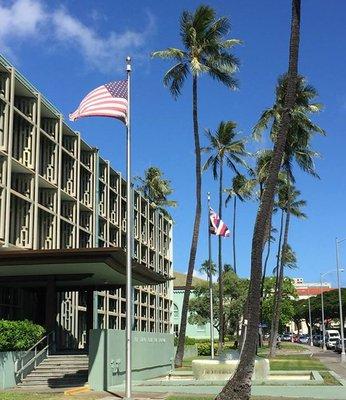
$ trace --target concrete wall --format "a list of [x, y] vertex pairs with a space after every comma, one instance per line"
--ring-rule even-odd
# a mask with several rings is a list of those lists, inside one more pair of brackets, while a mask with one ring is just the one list
[[[90, 331], [89, 358], [89, 385], [94, 390], [107, 390], [111, 387], [123, 383], [125, 378], [125, 331], [119, 330], [104, 330], [98, 329]], [[164, 375], [169, 373], [172, 368], [174, 350], [173, 335], [165, 333], [133, 332], [132, 359], [132, 364], [133, 380], [136, 381]]]
[[15, 387], [17, 383], [15, 377], [15, 363], [16, 361], [22, 353], [20, 352], [0, 352], [0, 389], [5, 389]]

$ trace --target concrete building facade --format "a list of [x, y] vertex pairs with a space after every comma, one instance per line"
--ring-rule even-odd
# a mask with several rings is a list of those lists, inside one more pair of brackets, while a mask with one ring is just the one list
[[[0, 249], [23, 251], [31, 249], [64, 249], [106, 247], [119, 247], [126, 250], [126, 183], [121, 174], [111, 167], [109, 162], [100, 156], [99, 151], [82, 140], [80, 135], [65, 123], [60, 112], [4, 58], [0, 56]], [[138, 192], [134, 190], [134, 235], [133, 258], [147, 268], [167, 276], [172, 276], [172, 221], [157, 210]], [[147, 332], [167, 332], [171, 330], [170, 313], [172, 284], [168, 282], [159, 286], [134, 288], [134, 330]], [[72, 337], [75, 348], [83, 348], [86, 341], [86, 295], [82, 292], [69, 291], [58, 293], [57, 324], [60, 330], [62, 346], [71, 347], [68, 338]], [[36, 292], [0, 286], [0, 318], [7, 319], [30, 318], [40, 323], [39, 299]], [[99, 291], [96, 295], [98, 328], [125, 329], [125, 290], [121, 289]]]

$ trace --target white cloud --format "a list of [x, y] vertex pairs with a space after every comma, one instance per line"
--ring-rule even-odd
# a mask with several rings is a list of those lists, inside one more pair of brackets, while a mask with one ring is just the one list
[[17, 0], [7, 7], [0, 2], [0, 45], [3, 50], [13, 55], [13, 52], [7, 42], [9, 40], [16, 38], [22, 40], [34, 35], [38, 32], [40, 23], [44, 20], [45, 13], [40, 2], [32, 0]]
[[[8, 52], [12, 50], [9, 43], [14, 39], [29, 40], [37, 38], [49, 41], [69, 47], [83, 56], [88, 65], [103, 72], [115, 69], [117, 64], [122, 70], [124, 57], [130, 53], [140, 60], [146, 52], [145, 45], [147, 40], [154, 30], [154, 19], [149, 13], [147, 27], [142, 31], [126, 30], [122, 32], [111, 31], [105, 38], [93, 28], [85, 24], [80, 20], [70, 14], [66, 8], [47, 10], [41, 0], [15, 0], [7, 7], [0, 1], [0, 46]], [[121, 63], [116, 61], [121, 59]]]

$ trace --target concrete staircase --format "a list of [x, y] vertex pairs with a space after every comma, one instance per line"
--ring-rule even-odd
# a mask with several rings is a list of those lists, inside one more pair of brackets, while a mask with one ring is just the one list
[[16, 386], [19, 388], [28, 389], [62, 389], [83, 386], [88, 382], [88, 356], [85, 354], [63, 354], [61, 355], [51, 355], [47, 358], [20, 383]]

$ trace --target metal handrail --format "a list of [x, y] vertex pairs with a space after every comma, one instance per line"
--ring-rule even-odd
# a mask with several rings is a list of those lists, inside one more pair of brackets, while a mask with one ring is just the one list
[[[43, 359], [47, 358], [52, 349], [54, 352], [55, 344], [55, 331], [52, 331], [43, 337], [28, 350], [22, 355], [20, 359], [16, 360], [15, 365], [15, 372], [16, 378], [18, 378], [22, 381], [31, 371], [27, 371], [28, 367], [33, 365], [33, 369], [36, 369], [37, 367]], [[29, 360], [25, 362], [26, 357], [32, 352], [34, 352], [32, 356]], [[45, 357], [39, 362], [38, 361], [39, 357], [45, 353]], [[46, 345], [41, 349], [39, 349], [39, 346], [46, 341]], [[51, 336], [52, 340], [49, 340]]]

